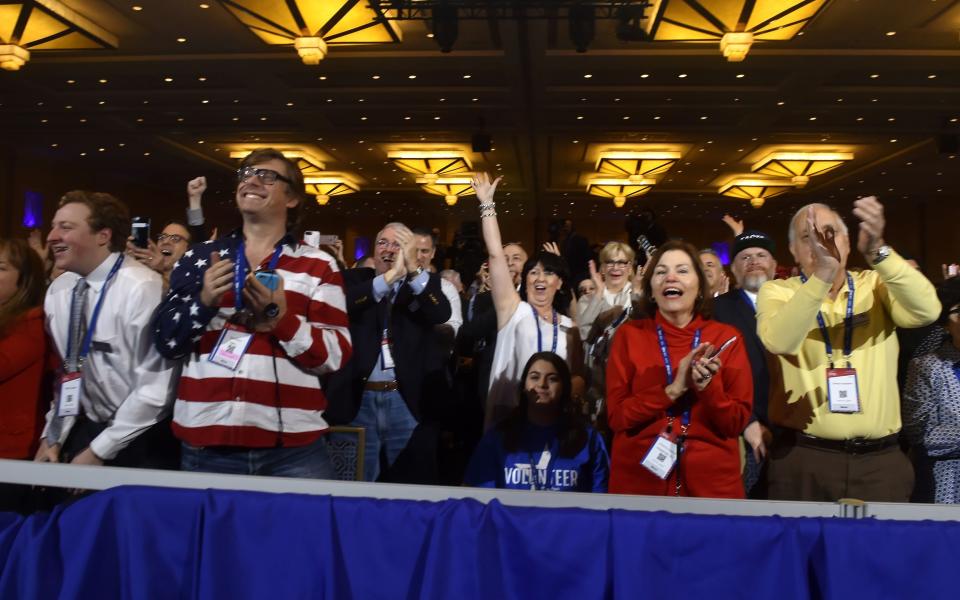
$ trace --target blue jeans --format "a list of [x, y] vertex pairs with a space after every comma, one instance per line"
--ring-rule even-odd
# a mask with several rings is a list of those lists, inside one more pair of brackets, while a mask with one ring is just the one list
[[320, 436], [316, 441], [306, 446], [271, 448], [251, 448], [195, 447], [183, 443], [181, 455], [181, 470], [192, 471], [231, 474], [326, 479], [332, 479], [334, 475], [333, 465], [328, 455], [324, 436]]
[[363, 391], [361, 405], [356, 417], [350, 425], [365, 428], [364, 467], [364, 481], [375, 481], [380, 474], [381, 469], [380, 460], [381, 447], [385, 450], [387, 467], [393, 464], [410, 439], [418, 423], [410, 412], [399, 391]]

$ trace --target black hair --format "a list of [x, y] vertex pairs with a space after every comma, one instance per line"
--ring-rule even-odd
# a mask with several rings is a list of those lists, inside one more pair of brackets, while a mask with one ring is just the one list
[[559, 312], [568, 316], [569, 307], [573, 296], [571, 279], [569, 269], [565, 260], [561, 257], [545, 251], [540, 251], [526, 262], [522, 270], [520, 281], [520, 296], [523, 301], [527, 301], [526, 282], [529, 272], [539, 263], [545, 271], [557, 275], [561, 280], [561, 287], [557, 291], [553, 300], [553, 308]]
[[939, 300], [942, 306], [941, 312], [937, 322], [941, 325], [945, 325], [949, 318], [950, 310], [954, 307], [960, 304], [960, 277], [954, 276], [942, 282], [936, 286], [936, 292]]
[[518, 387], [518, 404], [509, 417], [498, 425], [504, 436], [504, 447], [509, 452], [518, 451], [523, 430], [528, 421], [527, 413], [529, 402], [526, 386], [527, 375], [535, 362], [542, 360], [551, 364], [557, 370], [563, 388], [558, 399], [559, 415], [557, 423], [560, 455], [566, 457], [573, 457], [583, 448], [587, 441], [587, 428], [586, 417], [572, 399], [572, 378], [570, 369], [565, 360], [555, 353], [546, 351], [533, 354], [523, 368]]

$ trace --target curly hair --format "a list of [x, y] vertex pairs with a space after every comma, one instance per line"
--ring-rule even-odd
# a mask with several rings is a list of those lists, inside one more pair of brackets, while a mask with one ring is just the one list
[[58, 207], [62, 207], [68, 204], [76, 203], [86, 205], [91, 213], [87, 222], [92, 231], [96, 232], [106, 229], [111, 229], [110, 252], [124, 252], [131, 228], [131, 223], [129, 211], [126, 205], [114, 196], [108, 193], [74, 190], [68, 192], [61, 198]]

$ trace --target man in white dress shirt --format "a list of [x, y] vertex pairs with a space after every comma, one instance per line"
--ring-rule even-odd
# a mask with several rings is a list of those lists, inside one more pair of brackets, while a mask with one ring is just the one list
[[48, 289], [44, 304], [46, 327], [62, 362], [54, 384], [54, 401], [46, 416], [46, 422], [36, 460], [42, 462], [70, 462], [74, 464], [136, 466], [144, 460], [145, 445], [133, 442], [169, 412], [179, 366], [161, 357], [153, 347], [149, 325], [154, 309], [161, 300], [162, 276], [131, 258], [126, 260], [122, 251], [130, 231], [130, 217], [125, 205], [109, 194], [72, 190], [61, 199], [47, 242], [56, 267], [65, 271]]

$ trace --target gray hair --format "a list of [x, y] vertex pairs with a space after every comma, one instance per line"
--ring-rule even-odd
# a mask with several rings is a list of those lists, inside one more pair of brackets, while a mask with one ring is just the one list
[[714, 256], [718, 259], [720, 259], [719, 255], [714, 249], [710, 248], [703, 248], [698, 251], [698, 255], [708, 254], [712, 254]]
[[412, 235], [411, 229], [401, 222], [392, 222], [387, 224], [378, 232], [377, 237], [378, 241], [381, 237], [383, 232], [387, 229], [395, 229], [402, 232]]
[[803, 218], [810, 207], [826, 209], [835, 215], [840, 226], [840, 231], [845, 235], [849, 235], [848, 229], [842, 218], [836, 210], [826, 204], [820, 203], [811, 203], [800, 208], [794, 215], [791, 220], [788, 232], [788, 245], [793, 246], [796, 236], [795, 232], [797, 223]]

